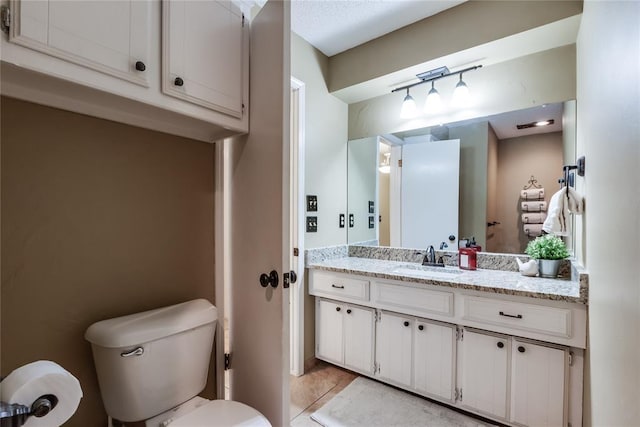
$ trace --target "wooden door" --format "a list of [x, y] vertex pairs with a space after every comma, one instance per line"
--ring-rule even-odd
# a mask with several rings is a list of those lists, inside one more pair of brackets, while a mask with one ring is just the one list
[[346, 305], [344, 315], [344, 361], [345, 367], [370, 374], [373, 374], [374, 320], [375, 314], [374, 309]]
[[566, 375], [567, 357], [566, 350], [514, 340], [512, 349], [513, 359], [512, 373], [511, 412], [510, 420], [515, 423], [533, 426], [559, 426], [566, 425], [565, 419], [566, 395]]
[[444, 325], [418, 320], [414, 327], [414, 386], [417, 391], [452, 401], [454, 397], [454, 380], [455, 342], [455, 327], [451, 325]]
[[344, 325], [343, 317], [344, 308], [342, 304], [327, 300], [316, 298], [316, 356], [325, 360], [342, 365], [344, 362], [344, 345], [343, 347], [344, 339], [343, 335]]
[[507, 415], [508, 378], [508, 372], [511, 348], [510, 343], [510, 338], [503, 336], [475, 332], [465, 329], [462, 344], [459, 372], [459, 379], [458, 383], [462, 393], [462, 403], [465, 407], [505, 419]]
[[[231, 395], [233, 399], [248, 404], [264, 414], [275, 427], [289, 424], [289, 291], [282, 286], [282, 273], [289, 270], [289, 133], [290, 41], [290, 6], [288, 2], [268, 1], [251, 24], [251, 68], [250, 133], [227, 144], [229, 154], [227, 165], [230, 170], [230, 273], [228, 277], [230, 292]], [[276, 270], [280, 279], [277, 287], [262, 287], [259, 281], [260, 274]]]
[[412, 372], [412, 341], [413, 337], [412, 328], [413, 319], [409, 316], [405, 316], [394, 314], [387, 312], [381, 312], [381, 316], [376, 328], [376, 362], [379, 368], [377, 375], [380, 379], [407, 386], [411, 386]]
[[[406, 138], [412, 142], [402, 146], [401, 189], [401, 246], [411, 248], [425, 248], [432, 244], [437, 249], [442, 242], [448, 243], [450, 249], [457, 249], [458, 226], [460, 141], [456, 140], [421, 142], [417, 139]], [[454, 240], [450, 240], [448, 236], [454, 236]]]

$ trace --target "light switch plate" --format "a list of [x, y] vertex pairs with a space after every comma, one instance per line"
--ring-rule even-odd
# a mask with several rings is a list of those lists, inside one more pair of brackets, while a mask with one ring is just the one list
[[307, 216], [306, 219], [306, 232], [317, 232], [317, 216]]
[[318, 205], [317, 196], [315, 195], [308, 195], [306, 196], [307, 208], [307, 212], [316, 212], [318, 209]]

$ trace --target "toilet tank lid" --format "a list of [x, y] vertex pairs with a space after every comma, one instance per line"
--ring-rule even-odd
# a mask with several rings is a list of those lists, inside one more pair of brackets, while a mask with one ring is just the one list
[[166, 337], [213, 322], [217, 321], [217, 308], [205, 299], [197, 299], [191, 301], [134, 314], [105, 320], [94, 323], [86, 330], [85, 339], [95, 345], [111, 348], [129, 347], [142, 344]]

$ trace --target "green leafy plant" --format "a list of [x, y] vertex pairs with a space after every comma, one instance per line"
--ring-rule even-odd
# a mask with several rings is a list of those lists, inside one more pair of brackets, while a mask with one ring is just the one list
[[540, 236], [528, 243], [525, 253], [535, 259], [557, 260], [567, 258], [569, 255], [565, 244], [560, 237], [551, 234]]

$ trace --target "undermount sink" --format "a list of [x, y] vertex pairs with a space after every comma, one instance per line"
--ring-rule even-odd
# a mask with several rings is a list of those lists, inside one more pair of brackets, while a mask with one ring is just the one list
[[461, 273], [463, 272], [457, 268], [451, 267], [440, 268], [436, 267], [427, 267], [419, 265], [406, 265], [393, 269], [393, 272], [399, 274], [415, 276], [429, 278], [452, 278]]

